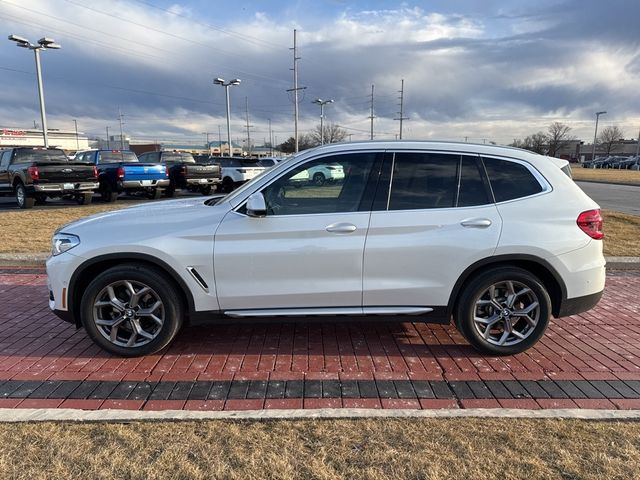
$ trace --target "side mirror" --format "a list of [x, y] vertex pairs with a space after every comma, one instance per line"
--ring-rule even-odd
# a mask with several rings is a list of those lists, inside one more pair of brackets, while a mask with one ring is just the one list
[[256, 192], [249, 196], [246, 205], [247, 215], [251, 217], [265, 217], [267, 213], [266, 203], [263, 194], [260, 192]]

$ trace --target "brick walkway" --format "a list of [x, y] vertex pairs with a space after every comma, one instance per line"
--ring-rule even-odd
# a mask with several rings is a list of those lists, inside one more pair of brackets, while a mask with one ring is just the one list
[[133, 359], [114, 358], [93, 345], [82, 329], [77, 331], [48, 312], [46, 278], [41, 269], [0, 268], [0, 408], [67, 407], [71, 408], [190, 409], [234, 410], [272, 408], [368, 407], [375, 408], [468, 408], [475, 407], [640, 409], [640, 274], [625, 272], [608, 274], [606, 294], [597, 308], [586, 314], [553, 321], [542, 341], [526, 353], [510, 357], [488, 357], [477, 354], [452, 327], [414, 323], [344, 321], [338, 322], [225, 324], [185, 328], [169, 349], [157, 355]]

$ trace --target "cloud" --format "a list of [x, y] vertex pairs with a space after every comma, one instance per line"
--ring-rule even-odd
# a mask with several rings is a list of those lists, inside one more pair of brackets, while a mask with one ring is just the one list
[[[142, 2], [66, 0], [57, 2], [8, 0], [0, 2], [0, 17], [8, 33], [21, 33], [35, 40], [44, 32], [64, 45], [62, 50], [43, 53], [47, 107], [51, 127], [67, 128], [75, 117], [83, 130], [101, 135], [107, 124], [115, 128], [118, 106], [126, 113], [126, 131], [138, 138], [165, 138], [201, 141], [206, 130], [217, 134], [217, 125], [225, 125], [224, 90], [211, 84], [214, 77], [242, 78], [242, 85], [231, 88], [234, 138], [244, 136], [245, 96], [248, 100], [253, 139], [266, 137], [268, 118], [281, 142], [292, 133], [291, 71], [292, 28], [299, 28], [300, 85], [306, 87], [301, 96], [301, 130], [311, 129], [318, 121], [319, 109], [310, 101], [318, 97], [337, 100], [326, 109], [327, 118], [348, 128], [354, 139], [368, 137], [369, 87], [375, 83], [376, 130], [380, 137], [392, 138], [397, 129], [399, 79], [405, 78], [405, 130], [414, 138], [486, 138], [503, 143], [546, 127], [554, 119], [573, 125], [575, 134], [588, 138], [596, 108], [611, 112], [605, 122], [617, 123], [630, 132], [640, 123], [640, 103], [635, 94], [640, 86], [640, 46], [634, 23], [640, 12], [638, 2], [560, 1], [545, 0], [536, 5], [515, 2], [495, 8], [490, 2], [485, 11], [432, 11], [406, 4], [396, 8], [376, 10], [345, 6], [319, 17], [304, 13], [305, 2], [279, 10], [263, 9], [226, 23], [217, 17], [211, 26], [195, 4], [175, 3], [165, 9]], [[29, 126], [38, 116], [34, 76], [4, 69], [0, 78], [0, 118], [9, 126]], [[0, 46], [0, 67], [33, 73], [33, 58], [5, 41]]]

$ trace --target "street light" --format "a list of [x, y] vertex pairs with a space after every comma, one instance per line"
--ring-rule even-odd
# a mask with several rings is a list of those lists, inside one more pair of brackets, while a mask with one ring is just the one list
[[223, 86], [225, 89], [226, 98], [227, 120], [227, 128], [229, 151], [229, 157], [233, 156], [232, 151], [231, 137], [230, 122], [230, 110], [229, 91], [229, 87], [233, 85], [236, 86], [241, 83], [241, 79], [234, 79], [228, 82], [221, 78], [215, 78], [213, 81], [214, 84]]
[[608, 113], [605, 111], [599, 111], [601, 112], [596, 112], [596, 121], [595, 128], [594, 139], [592, 147], [592, 161], [595, 160], [595, 153], [597, 136], [598, 124], [599, 116]]
[[33, 44], [28, 40], [26, 38], [15, 35], [9, 35], [8, 39], [15, 42], [18, 47], [34, 50], [38, 86], [39, 98], [43, 131], [44, 144], [45, 148], [48, 148], [48, 136], [44, 98], [43, 86], [41, 70], [40, 55], [40, 50], [53, 49], [61, 49], [60, 45], [56, 44], [54, 40], [50, 38], [44, 37], [38, 40], [37, 44]]
[[325, 144], [324, 143], [324, 129], [323, 125], [324, 115], [324, 106], [327, 104], [333, 103], [334, 101], [333, 99], [325, 100], [319, 98], [315, 100], [312, 103], [320, 105], [321, 111], [320, 119], [321, 121], [321, 129], [320, 127], [321, 133], [321, 145]]

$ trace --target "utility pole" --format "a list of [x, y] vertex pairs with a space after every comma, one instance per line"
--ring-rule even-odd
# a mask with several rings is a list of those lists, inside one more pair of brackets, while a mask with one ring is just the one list
[[73, 120], [75, 127], [75, 134], [76, 138], [77, 150], [79, 150], [79, 142], [78, 135], [77, 120], [75, 119]]
[[209, 152], [210, 154], [210, 149], [209, 138], [210, 132], [202, 132], [203, 135], [206, 135], [206, 148]]
[[374, 140], [374, 117], [375, 119], [374, 112], [374, 86], [372, 83], [371, 88], [371, 93], [370, 110], [370, 114], [369, 118], [371, 123], [370, 128], [370, 140]]
[[106, 126], [106, 133], [107, 145], [107, 149], [110, 149], [109, 129], [109, 126]]
[[251, 125], [249, 123], [248, 99], [248, 97], [245, 97], [245, 110], [246, 118], [247, 140], [247, 150], [248, 156], [251, 156], [252, 150], [251, 144], [250, 129]]
[[295, 152], [297, 153], [299, 150], [298, 125], [299, 119], [299, 99], [298, 94], [299, 90], [303, 90], [307, 87], [298, 87], [298, 77], [297, 62], [302, 58], [297, 56], [297, 31], [295, 28], [294, 31], [293, 48], [289, 49], [293, 51], [293, 68], [289, 70], [293, 70], [294, 85], [292, 89], [288, 89], [287, 92], [293, 92], [294, 96], [294, 136]]
[[269, 117], [268, 121], [269, 133], [270, 155], [271, 156], [273, 156], [273, 144], [272, 127], [271, 120]]
[[404, 79], [401, 79], [401, 90], [399, 91], [400, 95], [399, 99], [400, 101], [399, 105], [400, 109], [399, 114], [399, 118], [395, 118], [394, 120], [399, 120], [399, 139], [402, 140], [403, 128], [403, 122], [404, 120], [408, 120], [408, 117], [404, 117], [403, 114], [404, 110], [403, 106], [404, 100]]
[[596, 147], [597, 137], [598, 126], [599, 116], [608, 113], [605, 111], [599, 111], [601, 112], [596, 112], [596, 121], [595, 126], [594, 139], [592, 147], [592, 156], [591, 161], [595, 160]]
[[636, 156], [640, 155], [640, 132], [639, 130], [637, 145], [636, 152]]
[[125, 150], [124, 145], [123, 126], [123, 116], [124, 116], [121, 112], [120, 107], [118, 107], [118, 109], [119, 115], [118, 115], [120, 130], [121, 150]]

